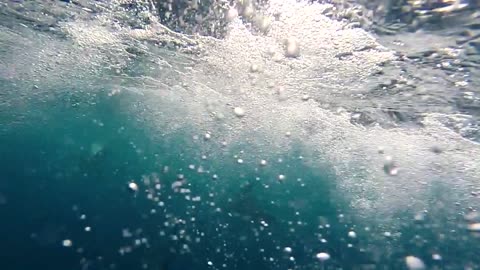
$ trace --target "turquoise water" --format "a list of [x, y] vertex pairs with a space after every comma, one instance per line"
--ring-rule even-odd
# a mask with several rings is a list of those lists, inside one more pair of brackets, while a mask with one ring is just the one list
[[[443, 262], [425, 261], [442, 269], [454, 269], [459, 262], [475, 262], [475, 240], [455, 224], [459, 217], [448, 217], [438, 212], [425, 221], [403, 222], [402, 218], [413, 213], [402, 213], [397, 219], [403, 224], [395, 237], [380, 236], [376, 223], [359, 224], [345, 201], [335, 193], [335, 176], [327, 166], [313, 168], [302, 159], [300, 150], [291, 150], [287, 155], [271, 156], [267, 167], [251, 161], [240, 164], [232, 156], [240, 150], [248, 151], [250, 145], [244, 144], [209, 153], [205, 161], [197, 151], [201, 145], [216, 143], [202, 138], [194, 139], [195, 132], [187, 130], [164, 137], [149, 133], [145, 122], [116, 108], [125, 101], [136, 102], [136, 95], [127, 93], [112, 97], [102, 90], [84, 97], [79, 93], [80, 102], [72, 108], [69, 94], [42, 101], [32, 99], [21, 108], [3, 114], [4, 121], [17, 124], [4, 127], [1, 136], [2, 168], [2, 194], [7, 199], [2, 208], [2, 233], [5, 259], [2, 263], [4, 269], [25, 269], [35, 267], [50, 269], [140, 269], [144, 267], [151, 269], [285, 269], [289, 268], [302, 269], [403, 269], [403, 256], [411, 253], [426, 256], [433, 251], [442, 253]], [[314, 256], [319, 251], [329, 252], [331, 259], [322, 265]], [[179, 174], [183, 175], [185, 191], [172, 189], [172, 184], [179, 179]], [[439, 237], [440, 233], [451, 229], [461, 229], [455, 236]], [[139, 190], [133, 193], [127, 188], [130, 181], [138, 182]], [[69, 249], [61, 245], [66, 238], [74, 243]], [[286, 180], [279, 182], [278, 171], [285, 172]], [[356, 238], [349, 237], [349, 231], [355, 231]], [[291, 247], [292, 253], [284, 252], [285, 247]], [[149, 179], [150, 184], [142, 183], [142, 179]], [[195, 170], [189, 169], [189, 164], [195, 164]], [[196, 171], [201, 165], [205, 172]]]
[[[241, 269], [245, 267], [262, 267], [264, 256], [275, 258], [274, 265], [291, 265], [278, 247], [292, 246], [298, 264], [309, 262], [314, 240], [302, 237], [316, 227], [318, 216], [324, 216], [335, 228], [338, 202], [332, 199], [329, 186], [334, 184], [326, 171], [312, 171], [295, 156], [299, 153], [292, 152], [293, 157], [282, 156], [283, 162], [262, 168], [253, 164], [236, 164], [234, 159], [229, 160], [230, 151], [211, 153], [206, 161], [202, 161], [194, 147], [187, 147], [193, 136], [187, 132], [162, 139], [155, 138], [143, 130], [141, 120], [135, 119], [113, 109], [119, 100], [108, 98], [101, 91], [94, 98], [73, 108], [62, 97], [38, 104], [26, 104], [33, 111], [11, 112], [12, 118], [21, 117], [16, 114], [23, 114], [22, 123], [2, 133], [2, 145], [4, 176], [8, 181], [3, 189], [8, 199], [6, 215], [12, 221], [6, 229], [13, 238], [6, 241], [13, 256], [23, 253], [18, 250], [28, 247], [42, 251], [20, 265], [15, 265], [16, 269], [43, 265], [47, 268], [71, 267], [71, 261], [84, 257], [94, 261], [96, 256], [104, 257], [104, 264], [118, 264], [120, 268], [137, 267], [142, 260], [149, 264], [173, 264], [167, 269], [207, 268], [207, 259]], [[125, 259], [117, 253], [120, 247], [132, 245], [132, 238], [122, 238], [122, 230], [127, 228], [134, 232], [138, 229], [143, 230], [137, 237], [146, 237], [149, 242], [138, 247]], [[164, 208], [146, 198], [145, 189], [154, 185], [141, 185], [141, 177], [151, 177], [155, 173], [161, 183], [158, 198], [165, 203]], [[192, 193], [179, 194], [172, 191], [170, 187], [180, 172], [186, 179], [185, 185]], [[276, 172], [281, 167], [287, 178], [303, 178], [299, 183], [278, 183]], [[214, 180], [211, 173], [200, 173], [187, 169], [190, 163], [201, 164], [219, 176]], [[73, 249], [83, 248], [84, 252], [66, 251], [59, 245], [64, 237], [74, 241]], [[136, 195], [127, 191], [127, 183], [133, 180], [139, 183], [140, 189]], [[168, 237], [184, 229], [186, 238], [173, 241]], [[295, 226], [295, 232], [289, 232], [290, 225], [286, 221], [302, 221], [304, 225]], [[188, 222], [164, 226], [164, 222], [171, 222], [176, 219], [182, 219]], [[185, 199], [186, 194], [192, 197], [200, 196], [201, 200], [195, 203]], [[328, 233], [335, 238], [345, 229]], [[33, 109], [43, 107], [41, 117]], [[92, 232], [84, 232], [84, 226], [92, 227]], [[269, 223], [262, 231], [260, 221]], [[107, 123], [99, 127], [93, 120]], [[187, 243], [189, 253], [181, 247]], [[264, 254], [258, 253], [260, 246], [264, 249]], [[131, 98], [128, 94], [117, 98]], [[230, 259], [222, 254], [232, 254]], [[166, 236], [158, 236], [162, 230]], [[166, 165], [169, 172], [163, 172]], [[153, 208], [157, 213], [150, 213]]]
[[[225, 40], [174, 34], [155, 24], [136, 29], [122, 24], [124, 10], [117, 11], [114, 2], [97, 13], [65, 4], [11, 6], [5, 4], [0, 19], [0, 233], [0, 269], [153, 269], [157, 270], [226, 269], [478, 269], [478, 177], [480, 169], [478, 144], [463, 137], [461, 113], [446, 105], [439, 111], [442, 93], [457, 91], [453, 85], [441, 90], [438, 85], [458, 79], [457, 85], [475, 84], [474, 76], [463, 69], [452, 75], [415, 62], [401, 62], [390, 48], [381, 46], [371, 34], [319, 15], [324, 6], [273, 0], [270, 13], [285, 12], [268, 33], [259, 34], [246, 27], [244, 21], [232, 21]], [[296, 33], [301, 55], [293, 57], [283, 52], [285, 34]], [[458, 130], [450, 130], [443, 120], [453, 122]], [[387, 104], [387, 114], [381, 104]]]

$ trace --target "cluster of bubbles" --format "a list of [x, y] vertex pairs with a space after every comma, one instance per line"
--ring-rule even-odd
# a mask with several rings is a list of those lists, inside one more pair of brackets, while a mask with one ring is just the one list
[[[295, 235], [309, 226], [312, 221], [297, 212], [290, 219], [278, 220], [273, 213], [263, 210], [255, 203], [256, 199], [251, 192], [252, 182], [247, 181], [246, 185], [240, 188], [240, 192], [228, 192], [222, 189], [236, 184], [230, 183], [226, 186], [225, 179], [219, 179], [214, 167], [202, 169], [200, 164], [192, 163], [183, 168], [177, 169], [164, 165], [162, 172], [145, 175], [138, 179], [133, 179], [125, 183], [125, 198], [135, 204], [142, 214], [144, 222], [156, 224], [155, 229], [151, 230], [147, 226], [133, 227], [127, 225], [118, 233], [118, 237], [123, 239], [121, 245], [116, 247], [118, 255], [122, 257], [135, 256], [146, 249], [165, 249], [160, 257], [165, 259], [188, 254], [199, 257], [204, 265], [220, 269], [234, 268], [254, 260], [251, 256], [253, 249], [258, 249], [260, 259], [275, 269], [286, 267], [293, 270], [297, 264], [313, 265], [317, 264], [327, 268], [340, 262], [340, 254], [331, 252], [328, 243], [336, 241], [331, 235], [336, 228], [328, 223], [323, 218], [318, 227], [321, 231], [321, 241], [315, 240], [314, 243], [302, 244], [303, 240], [296, 239]], [[265, 158], [256, 162], [256, 178], [265, 189], [281, 182], [288, 193], [297, 186], [304, 186], [302, 179], [288, 182], [286, 174], [276, 174], [276, 178], [263, 173], [276, 168], [275, 164], [269, 164]], [[59, 243], [66, 248], [74, 248], [82, 257], [81, 263], [86, 267], [90, 261], [84, 240], [73, 235]], [[95, 222], [87, 219], [88, 213], [81, 212], [79, 206], [74, 206], [74, 211], [82, 222], [94, 222], [83, 228], [86, 233], [91, 232]], [[353, 250], [358, 236], [354, 230], [344, 231], [342, 238], [348, 239], [348, 247]], [[110, 261], [114, 268], [118, 261], [115, 257], [102, 256], [101, 260], [106, 262]], [[142, 261], [143, 268], [148, 269], [154, 265], [154, 258]], [[282, 206], [281, 212], [289, 211], [277, 197], [270, 202]], [[212, 138], [210, 133], [205, 133], [203, 143], [210, 143]], [[207, 155], [202, 154], [200, 163], [207, 159]], [[288, 222], [287, 231], [283, 231], [284, 222]], [[278, 158], [278, 164], [283, 164], [283, 158]], [[243, 229], [239, 229], [236, 223], [240, 223]], [[247, 180], [241, 176], [241, 181]], [[278, 236], [285, 233], [285, 237]], [[198, 141], [202, 142], [199, 135]]]

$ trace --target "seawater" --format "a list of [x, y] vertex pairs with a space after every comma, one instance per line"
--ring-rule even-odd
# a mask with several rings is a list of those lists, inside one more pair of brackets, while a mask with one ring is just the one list
[[[274, 1], [268, 14], [280, 11], [287, 15], [272, 24], [270, 32], [261, 35], [252, 33], [240, 19], [232, 22], [225, 40], [174, 35], [159, 25], [139, 30], [120, 25], [109, 13], [56, 22], [46, 31], [35, 26], [7, 23], [2, 27], [0, 129], [1, 176], [0, 191], [2, 269], [407, 269], [425, 269], [410, 262], [413, 255], [429, 269], [458, 269], [479, 266], [476, 256], [477, 236], [468, 226], [475, 223], [478, 198], [470, 195], [476, 190], [478, 146], [442, 126], [432, 112], [421, 125], [363, 127], [352, 122], [355, 109], [371, 106], [367, 91], [383, 67], [398, 60], [393, 51], [381, 45], [368, 33], [322, 16], [323, 5]], [[291, 35], [299, 42], [300, 54], [292, 58], [284, 53], [282, 42]], [[176, 49], [163, 45], [169, 42], [180, 44]], [[235, 114], [235, 108], [242, 108], [244, 115]], [[192, 50], [185, 42], [197, 43]], [[389, 168], [393, 167], [400, 169], [394, 175]], [[390, 101], [388, 97], [380, 96], [379, 101]], [[392, 63], [392, 75], [398, 71]]]

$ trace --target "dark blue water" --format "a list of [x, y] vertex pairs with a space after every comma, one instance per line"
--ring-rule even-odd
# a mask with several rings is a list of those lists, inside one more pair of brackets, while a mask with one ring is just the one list
[[[187, 171], [188, 164], [199, 157], [192, 157], [192, 150], [182, 147], [184, 140], [191, 140], [187, 133], [163, 140], [155, 139], [142, 128], [141, 120], [116, 110], [119, 100], [111, 99], [101, 92], [72, 108], [68, 94], [48, 101], [33, 101], [26, 105], [27, 110], [9, 112], [4, 123], [22, 122], [7, 127], [2, 133], [2, 187], [2, 194], [7, 199], [1, 210], [5, 221], [2, 226], [5, 259], [2, 265], [8, 269], [24, 269], [39, 267], [47, 269], [80, 268], [104, 269], [112, 264], [121, 269], [138, 269], [144, 263], [162, 269], [180, 269], [209, 268], [207, 261], [228, 265], [233, 268], [266, 267], [263, 257], [272, 257], [276, 266], [293, 264], [283, 258], [283, 247], [292, 246], [298, 265], [311, 261], [313, 243], [319, 240], [302, 237], [315, 229], [317, 216], [324, 216], [335, 228], [338, 202], [331, 200], [328, 173], [310, 171], [294, 158], [282, 157], [289, 168], [288, 177], [302, 177], [305, 184], [315, 180], [315, 190], [294, 186], [288, 187], [289, 194], [281, 194], [272, 167], [256, 173], [254, 166], [248, 165], [237, 171], [235, 162], [216, 160], [217, 166], [212, 166], [220, 180], [213, 180], [211, 175]], [[161, 207], [145, 198], [145, 186], [140, 183], [143, 176], [158, 173], [162, 187], [158, 198], [166, 203]], [[184, 195], [173, 192], [169, 185], [177, 179], [176, 173], [184, 174], [189, 189], [203, 199], [197, 203], [185, 200]], [[135, 238], [147, 238], [148, 244], [134, 247], [132, 252], [122, 257], [118, 250], [124, 246], [132, 246]], [[127, 183], [132, 180], [138, 182], [142, 189], [136, 194], [127, 191]], [[174, 241], [168, 238], [182, 230], [192, 239]], [[291, 233], [287, 220], [307, 222]], [[176, 224], [165, 227], [164, 222], [174, 219], [188, 220], [188, 224]], [[273, 187], [265, 193], [256, 177], [260, 177]], [[268, 228], [254, 236], [262, 220], [270, 223]], [[131, 238], [121, 237], [123, 229], [129, 229], [135, 235]], [[70, 249], [62, 246], [63, 239], [72, 239], [73, 245]], [[290, 205], [300, 193], [304, 202], [300, 205]], [[102, 143], [102, 149], [92, 154], [91, 146]], [[333, 237], [345, 229], [329, 232]], [[189, 252], [182, 249], [184, 243], [189, 244]], [[193, 238], [198, 236], [201, 231], [200, 242], [196, 243]], [[85, 226], [91, 226], [91, 232], [84, 232]], [[301, 216], [295, 217], [294, 210], [300, 211]], [[164, 166], [169, 166], [169, 172], [163, 173]], [[151, 209], [157, 209], [157, 214], [150, 214]], [[258, 253], [259, 247], [265, 250], [263, 254]], [[159, 231], [164, 231], [166, 235], [160, 236]], [[215, 212], [218, 206], [223, 212]], [[209, 206], [212, 201], [217, 207]], [[220, 158], [227, 153], [219, 153]]]

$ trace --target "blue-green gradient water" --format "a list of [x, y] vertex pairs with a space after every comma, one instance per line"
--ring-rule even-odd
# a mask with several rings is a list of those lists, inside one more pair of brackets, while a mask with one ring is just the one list
[[[378, 44], [374, 37], [359, 29], [352, 29], [316, 13], [322, 6], [272, 0], [272, 14], [279, 8], [286, 15], [273, 23], [269, 33], [255, 35], [239, 21], [232, 22], [230, 33], [224, 40], [187, 36], [176, 36], [159, 26], [136, 32], [120, 23], [118, 13], [91, 13], [66, 4], [38, 5], [51, 12], [60, 10], [69, 16], [56, 16], [46, 29], [38, 26], [52, 17], [30, 24], [28, 20], [8, 17], [27, 8], [1, 3], [6, 10], [0, 32], [0, 270], [38, 269], [153, 269], [157, 270], [228, 269], [478, 269], [478, 171], [478, 145], [439, 123], [459, 114], [437, 106], [425, 108], [422, 123], [386, 119], [377, 106], [381, 103], [395, 105], [397, 96], [372, 97], [369, 87], [383, 80], [376, 72], [390, 73], [399, 80], [412, 78], [417, 65], [399, 61], [391, 50]], [[417, 83], [418, 91], [401, 106], [401, 112], [409, 117], [409, 109], [421, 107], [442, 93], [424, 94], [433, 84], [428, 82], [446, 79], [433, 70], [432, 80], [426, 78], [405, 84]], [[296, 36], [302, 49], [299, 57], [284, 56], [282, 41], [287, 34]], [[363, 108], [371, 112], [377, 124], [359, 125], [365, 114], [357, 115]], [[352, 50], [351, 59], [342, 59], [342, 50]], [[469, 81], [464, 72], [454, 78]], [[395, 86], [398, 91], [414, 91]]]

